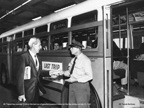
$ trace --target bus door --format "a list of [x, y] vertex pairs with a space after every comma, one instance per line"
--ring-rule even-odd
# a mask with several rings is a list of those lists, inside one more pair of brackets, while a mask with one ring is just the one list
[[[139, 107], [143, 107], [143, 101], [144, 99], [143, 94], [141, 91], [141, 87], [139, 86], [135, 87], [133, 84], [132, 73], [132, 68], [131, 68], [136, 58], [136, 55], [140, 52], [138, 51], [143, 41], [143, 28], [144, 24], [143, 22], [144, 20], [141, 18], [144, 16], [141, 16], [143, 12], [141, 9], [143, 9], [143, 5], [140, 5], [144, 3], [142, 0], [140, 0], [136, 2], [129, 2], [113, 6], [112, 7], [112, 24], [113, 44], [113, 52], [112, 50], [113, 56], [113, 70], [115, 75], [113, 75], [113, 80], [115, 83], [115, 91], [113, 91], [113, 104], [114, 108], [126, 108]], [[143, 72], [138, 72], [137, 70], [136, 75], [138, 76], [139, 84], [141, 80], [140, 77], [143, 79]], [[124, 77], [126, 79], [127, 83], [124, 84], [127, 85], [123, 88], [126, 90], [122, 90], [121, 87], [123, 87], [124, 83], [123, 81]], [[119, 73], [115, 71], [116, 69], [118, 70], [121, 69], [119, 68], [124, 69], [125, 72], [119, 71]], [[122, 68], [120, 65], [122, 64], [123, 65]], [[124, 99], [124, 102], [120, 101]], [[143, 85], [143, 82], [140, 84]], [[129, 105], [126, 103], [130, 103]], [[118, 74], [121, 73], [123, 74]]]
[[[132, 37], [131, 32], [132, 30], [128, 20], [128, 8], [125, 7], [123, 14], [119, 14], [119, 12], [116, 8], [117, 12], [115, 11], [113, 7], [112, 8], [112, 28], [112, 50], [113, 70], [112, 68], [113, 74], [113, 78], [112, 76], [113, 82], [113, 108], [123, 108], [122, 104], [125, 104], [126, 102], [126, 95], [129, 95], [129, 66], [130, 48], [132, 48]], [[125, 20], [124, 22], [122, 19], [123, 17]]]
[[108, 6], [103, 6], [103, 63], [104, 75], [103, 73], [104, 77], [103, 76], [104, 80], [104, 108], [112, 108], [112, 80], [111, 75], [112, 77], [111, 64], [111, 36], [110, 21], [110, 7]]

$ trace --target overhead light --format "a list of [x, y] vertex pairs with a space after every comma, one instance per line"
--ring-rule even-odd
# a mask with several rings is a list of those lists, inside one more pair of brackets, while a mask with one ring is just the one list
[[39, 19], [43, 17], [40, 16], [32, 19], [34, 21]]
[[27, 1], [23, 3], [17, 7], [12, 10], [7, 12], [6, 14], [1, 17], [0, 18], [1, 19], [2, 19], [8, 15], [12, 13], [15, 13], [13, 12], [25, 5], [31, 1], [32, 0], [27, 0]]
[[55, 12], [55, 13], [66, 9], [72, 7], [76, 5], [77, 4], [75, 4], [68, 6], [57, 10], [53, 12]]

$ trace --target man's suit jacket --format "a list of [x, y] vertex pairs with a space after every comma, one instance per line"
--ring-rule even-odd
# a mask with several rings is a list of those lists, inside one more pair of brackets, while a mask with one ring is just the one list
[[[20, 56], [18, 64], [17, 77], [17, 81], [18, 93], [19, 97], [21, 95], [25, 95], [27, 102], [36, 102], [35, 100], [38, 98], [39, 94], [39, 84], [40, 86], [39, 79], [39, 75], [40, 71], [36, 69], [36, 67], [33, 59], [29, 52], [29, 51], [25, 53]], [[24, 74], [25, 68], [26, 66], [30, 66], [31, 68], [31, 78], [26, 80], [24, 80]], [[39, 62], [40, 66], [41, 66], [41, 65]], [[38, 61], [40, 62], [40, 60]], [[40, 70], [40, 67], [39, 68]]]

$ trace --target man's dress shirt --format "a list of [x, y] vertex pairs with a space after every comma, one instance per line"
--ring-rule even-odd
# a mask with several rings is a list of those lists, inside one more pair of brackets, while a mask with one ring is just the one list
[[[89, 81], [92, 80], [93, 77], [92, 72], [91, 62], [89, 58], [85, 55], [82, 53], [79, 55], [78, 55], [76, 60], [72, 75], [71, 74], [71, 78], [76, 78], [78, 82], [84, 83]], [[74, 58], [73, 58], [69, 64], [70, 68], [70, 70], [73, 64]]]

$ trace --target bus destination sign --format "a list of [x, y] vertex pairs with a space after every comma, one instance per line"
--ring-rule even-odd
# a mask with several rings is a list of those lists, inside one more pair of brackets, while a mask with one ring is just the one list
[[42, 61], [42, 70], [48, 70], [46, 71], [51, 70], [62, 70], [62, 63], [58, 62], [52, 62]]

